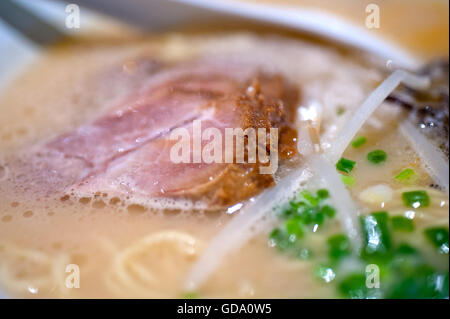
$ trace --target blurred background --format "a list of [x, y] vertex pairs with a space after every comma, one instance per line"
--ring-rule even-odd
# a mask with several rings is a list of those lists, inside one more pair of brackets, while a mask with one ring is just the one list
[[[382, 56], [396, 60], [407, 66], [414, 66], [418, 63], [435, 57], [448, 56], [449, 48], [449, 2], [445, 0], [267, 0], [76, 0], [70, 1], [48, 0], [1, 0], [0, 8], [0, 86], [4, 84], [11, 75], [38, 55], [42, 48], [53, 44], [66, 36], [126, 36], [125, 30], [147, 34], [154, 32], [198, 28], [217, 30], [224, 28], [241, 28], [258, 27], [284, 29], [306, 35], [311, 34], [366, 50]], [[67, 28], [68, 16], [74, 13], [69, 4], [75, 4], [79, 7], [80, 28]], [[367, 21], [374, 12], [369, 5], [376, 5], [378, 9], [378, 23], [376, 27], [368, 27]]]

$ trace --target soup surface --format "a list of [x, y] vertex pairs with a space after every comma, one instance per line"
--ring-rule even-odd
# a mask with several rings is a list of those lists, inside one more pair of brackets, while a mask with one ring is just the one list
[[[130, 41], [80, 41], [55, 47], [40, 61], [17, 79], [0, 98], [0, 286], [3, 294], [24, 297], [147, 297], [178, 298], [182, 297], [307, 298], [364, 297], [345, 287], [344, 277], [362, 268], [358, 257], [350, 257], [337, 269], [329, 264], [330, 237], [345, 232], [336, 216], [342, 212], [314, 215], [317, 221], [302, 221], [302, 235], [290, 219], [281, 217], [289, 200], [277, 208], [260, 229], [230, 252], [205, 282], [190, 290], [186, 284], [190, 271], [206, 250], [210, 242], [249, 201], [258, 200], [258, 194], [278, 183], [293, 170], [307, 162], [307, 157], [289, 149], [290, 142], [297, 142], [298, 115], [304, 110], [312, 110], [321, 147], [327, 149], [366, 97], [388, 74], [374, 58], [325, 45], [279, 36], [234, 33], [228, 34], [167, 35]], [[152, 81], [166, 71], [181, 65], [183, 75], [169, 88], [185, 92], [172, 100], [177, 111], [149, 124], [152, 130], [169, 118], [180, 117], [185, 101], [191, 99], [194, 106], [212, 100], [221, 111], [225, 102], [213, 94], [229, 97], [228, 88], [234, 86], [246, 89], [238, 94], [251, 103], [251, 89], [261, 90], [267, 102], [272, 95], [284, 108], [278, 119], [270, 118], [269, 126], [289, 124], [290, 130], [285, 136], [289, 143], [279, 142], [288, 156], [281, 157], [278, 169], [271, 177], [252, 176], [253, 166], [238, 166], [237, 173], [223, 172], [218, 183], [207, 184], [200, 176], [216, 178], [216, 170], [200, 167], [178, 172], [175, 165], [163, 172], [160, 160], [164, 150], [157, 143], [140, 158], [135, 148], [149, 131], [139, 131], [140, 116], [130, 127], [119, 127], [114, 117], [104, 127], [105, 116], [136, 110], [128, 103], [140, 103], [139, 95], [153, 85]], [[354, 162], [352, 169], [341, 168], [339, 172], [362, 216], [386, 210], [389, 216], [402, 216], [393, 223], [406, 224], [407, 232], [393, 224], [389, 246], [396, 247], [403, 243], [413, 246], [434, 275], [443, 280], [448, 295], [448, 193], [439, 189], [423, 167], [422, 160], [398, 129], [399, 122], [405, 118], [405, 110], [393, 103], [384, 102], [358, 133], [359, 143], [348, 147], [342, 156]], [[327, 188], [328, 196], [321, 192], [325, 204], [307, 202], [311, 209], [333, 208], [333, 186], [311, 183], [306, 190], [311, 193]], [[447, 231], [447, 250], [443, 241], [438, 252], [424, 233], [431, 227]], [[405, 194], [412, 191], [427, 193], [428, 202], [411, 207], [405, 204]], [[248, 68], [260, 75], [258, 84], [241, 79]], [[292, 230], [285, 246], [277, 233], [287, 222], [288, 232]], [[249, 126], [258, 127], [265, 115]], [[382, 150], [381, 160], [371, 151]], [[104, 142], [117, 137], [124, 138], [119, 142]], [[189, 108], [186, 119], [196, 112]], [[126, 158], [115, 153], [129, 152]], [[239, 114], [239, 108], [228, 114]], [[191, 191], [201, 184], [201, 190]]]

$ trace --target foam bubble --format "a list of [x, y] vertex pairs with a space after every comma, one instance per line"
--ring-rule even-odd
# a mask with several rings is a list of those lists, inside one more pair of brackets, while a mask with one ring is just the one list
[[92, 203], [92, 207], [96, 209], [102, 209], [106, 207], [106, 203], [102, 200], [100, 199], [101, 200], [96, 200]]
[[1, 221], [5, 223], [13, 221], [12, 220], [12, 216], [10, 215], [6, 215], [2, 217], [1, 220]]
[[63, 196], [59, 199], [63, 202], [68, 201], [70, 199], [70, 195], [65, 195]]
[[30, 210], [27, 211], [23, 213], [23, 217], [28, 218], [32, 217], [34, 214], [34, 212]]
[[140, 214], [144, 213], [147, 209], [143, 206], [138, 204], [131, 204], [127, 206], [127, 211], [131, 214]]
[[121, 199], [117, 197], [112, 197], [109, 202], [110, 205], [116, 205], [121, 202]]
[[82, 204], [86, 204], [85, 205], [90, 203], [91, 202], [91, 198], [89, 197], [82, 197], [78, 199], [80, 200], [78, 201]]

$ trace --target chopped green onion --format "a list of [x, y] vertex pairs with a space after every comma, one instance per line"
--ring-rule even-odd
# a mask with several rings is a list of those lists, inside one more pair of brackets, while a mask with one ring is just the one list
[[[448, 263], [441, 267], [436, 267], [430, 262], [427, 254], [399, 240], [410, 239], [412, 234], [407, 237], [392, 237], [401, 235], [396, 231], [411, 232], [415, 229], [414, 221], [403, 216], [390, 216], [383, 210], [360, 218], [362, 231], [362, 248], [359, 254], [353, 254], [349, 238], [343, 234], [335, 234], [327, 239], [325, 256], [320, 248], [316, 260], [322, 259], [324, 263], [316, 264], [315, 275], [323, 281], [332, 285], [338, 290], [343, 297], [358, 298], [422, 298], [449, 298], [449, 282]], [[269, 242], [270, 246], [291, 257], [299, 259], [307, 259], [317, 252], [309, 248], [307, 239], [309, 235], [316, 232], [318, 225], [335, 216], [336, 212], [334, 208], [326, 204], [330, 194], [327, 189], [320, 189], [315, 192], [304, 191], [295, 199], [286, 204], [279, 215], [281, 226], [274, 229], [270, 235]], [[432, 248], [445, 255], [449, 255], [449, 232], [448, 227], [438, 226], [425, 229], [424, 234], [427, 240], [433, 244]], [[402, 193], [403, 201], [409, 206], [416, 207], [427, 206], [431, 203], [427, 193], [421, 190]], [[379, 267], [378, 278], [383, 280], [382, 289], [371, 289], [366, 285], [369, 273], [364, 273], [364, 267], [370, 264], [374, 264]], [[356, 266], [352, 272], [347, 272], [346, 261], [350, 262]], [[313, 230], [307, 229], [314, 224]]]
[[349, 187], [353, 186], [355, 183], [355, 178], [353, 176], [343, 175], [341, 173], [341, 179], [344, 184]]
[[387, 155], [385, 151], [381, 150], [375, 150], [368, 153], [367, 158], [371, 163], [378, 164], [383, 162], [386, 161], [387, 157]]
[[325, 189], [319, 189], [317, 192], [317, 197], [320, 199], [325, 199], [329, 198], [329, 191]]
[[357, 138], [351, 143], [354, 148], [358, 148], [365, 144], [367, 142], [367, 138], [363, 136], [361, 136]]
[[353, 169], [356, 163], [357, 162], [344, 158], [342, 158], [337, 162], [336, 167], [339, 171], [344, 171], [342, 172], [350, 173]]
[[271, 246], [275, 247], [279, 250], [282, 251], [286, 251], [293, 247], [295, 242], [295, 235], [294, 238], [290, 236], [279, 228], [275, 228], [271, 233], [269, 237], [269, 242]]
[[325, 218], [325, 214], [317, 207], [311, 207], [309, 208], [304, 210], [300, 216], [302, 220], [306, 225], [313, 224], [317, 224], [321, 225], [323, 222]]
[[269, 237], [270, 239], [275, 241], [274, 244], [276, 244], [276, 240], [277, 242], [280, 237], [281, 231], [281, 230], [277, 228], [276, 228], [270, 233]]
[[298, 239], [299, 238], [303, 237], [304, 233], [303, 227], [303, 223], [300, 217], [296, 216], [292, 218], [291, 218], [288, 220], [287, 220], [285, 225], [287, 233], [291, 235], [295, 235]]
[[401, 183], [410, 184], [416, 181], [417, 179], [417, 175], [414, 170], [410, 168], [405, 168], [407, 169], [402, 170], [399, 174], [395, 176], [395, 179]]
[[423, 264], [414, 266], [409, 265], [403, 266], [396, 277], [395, 277], [392, 285], [386, 293], [386, 298], [395, 299], [444, 299], [448, 298], [448, 273], [443, 273], [434, 269], [435, 268]]
[[281, 251], [302, 259], [309, 258], [312, 253], [309, 249], [302, 246], [302, 242], [303, 238], [306, 234], [307, 227], [313, 226], [311, 232], [316, 232], [319, 226], [323, 224], [326, 218], [332, 218], [335, 214], [335, 209], [331, 206], [324, 203], [330, 196], [328, 189], [318, 189], [315, 194], [307, 190], [302, 191], [295, 199], [290, 201], [288, 205], [284, 206], [278, 217], [285, 221], [283, 226], [273, 230], [269, 236], [269, 245]]
[[411, 191], [409, 192], [404, 192], [402, 195], [402, 199], [405, 205], [414, 208], [425, 207], [429, 206], [430, 202], [430, 199], [426, 191]]
[[286, 218], [296, 214], [299, 210], [302, 205], [301, 204], [294, 201], [290, 201], [289, 204], [289, 206], [284, 209], [281, 214], [283, 217], [287, 217]]
[[344, 107], [340, 106], [341, 107], [338, 107], [337, 111], [337, 115], [339, 115], [339, 116], [345, 113], [345, 111], [346, 111]]
[[327, 242], [328, 246], [329, 257], [334, 260], [338, 260], [342, 258], [351, 254], [350, 245], [350, 244], [349, 240], [347, 236], [343, 234], [338, 234], [329, 238]]
[[374, 256], [381, 257], [389, 251], [391, 247], [391, 238], [388, 226], [388, 216], [387, 212], [382, 211], [378, 212], [374, 212], [369, 215], [362, 218], [361, 220], [364, 239], [363, 250], [362, 252], [365, 257], [369, 257]]
[[300, 211], [299, 216], [304, 224], [307, 225], [309, 225], [312, 221], [315, 214], [318, 208], [309, 206], [310, 207], [306, 207]]
[[410, 232], [414, 231], [414, 225], [413, 220], [403, 216], [393, 216], [391, 219], [393, 229], [397, 231]]
[[319, 203], [319, 199], [317, 198], [310, 192], [306, 190], [305, 190], [300, 193], [300, 194], [309, 204], [313, 206], [317, 206]]
[[319, 211], [315, 213], [312, 220], [315, 225], [322, 225], [325, 219], [325, 214], [323, 212]]
[[430, 242], [437, 248], [439, 253], [444, 254], [448, 254], [449, 252], [449, 231], [447, 228], [443, 227], [433, 227], [425, 230], [425, 235]]
[[345, 279], [340, 282], [338, 288], [341, 294], [345, 297], [353, 299], [364, 299], [368, 298], [369, 294], [369, 290], [366, 285], [366, 276], [363, 274], [350, 274]]
[[328, 205], [324, 205], [320, 210], [320, 212], [324, 214], [326, 216], [331, 218], [335, 216], [335, 214], [336, 210], [332, 207]]
[[413, 255], [417, 254], [417, 250], [408, 244], [404, 243], [400, 243], [402, 244], [399, 244], [395, 251], [397, 254], [402, 255]]

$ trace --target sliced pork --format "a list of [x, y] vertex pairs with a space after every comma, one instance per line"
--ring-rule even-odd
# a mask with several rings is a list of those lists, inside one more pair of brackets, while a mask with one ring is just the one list
[[[208, 60], [173, 67], [153, 75], [144, 89], [130, 97], [122, 104], [107, 111], [91, 122], [48, 142], [39, 152], [44, 154], [43, 166], [54, 173], [67, 168], [65, 163], [70, 163], [70, 177], [65, 191], [85, 195], [103, 192], [113, 195], [122, 195], [152, 198], [157, 197], [183, 198], [202, 201], [212, 205], [229, 205], [254, 195], [274, 183], [273, 176], [259, 173], [260, 163], [174, 163], [170, 158], [170, 149], [177, 142], [169, 139], [170, 133], [177, 128], [185, 128], [192, 133], [193, 120], [201, 120], [202, 130], [211, 127], [217, 128], [225, 137], [225, 128], [266, 128], [269, 135], [269, 128], [279, 128], [281, 133], [289, 132], [288, 136], [293, 136], [289, 126], [299, 93], [280, 76], [264, 74], [254, 65]], [[293, 138], [279, 138], [283, 142], [282, 150], [295, 144]], [[202, 147], [209, 142], [203, 140]], [[266, 153], [271, 152], [267, 144]]]

